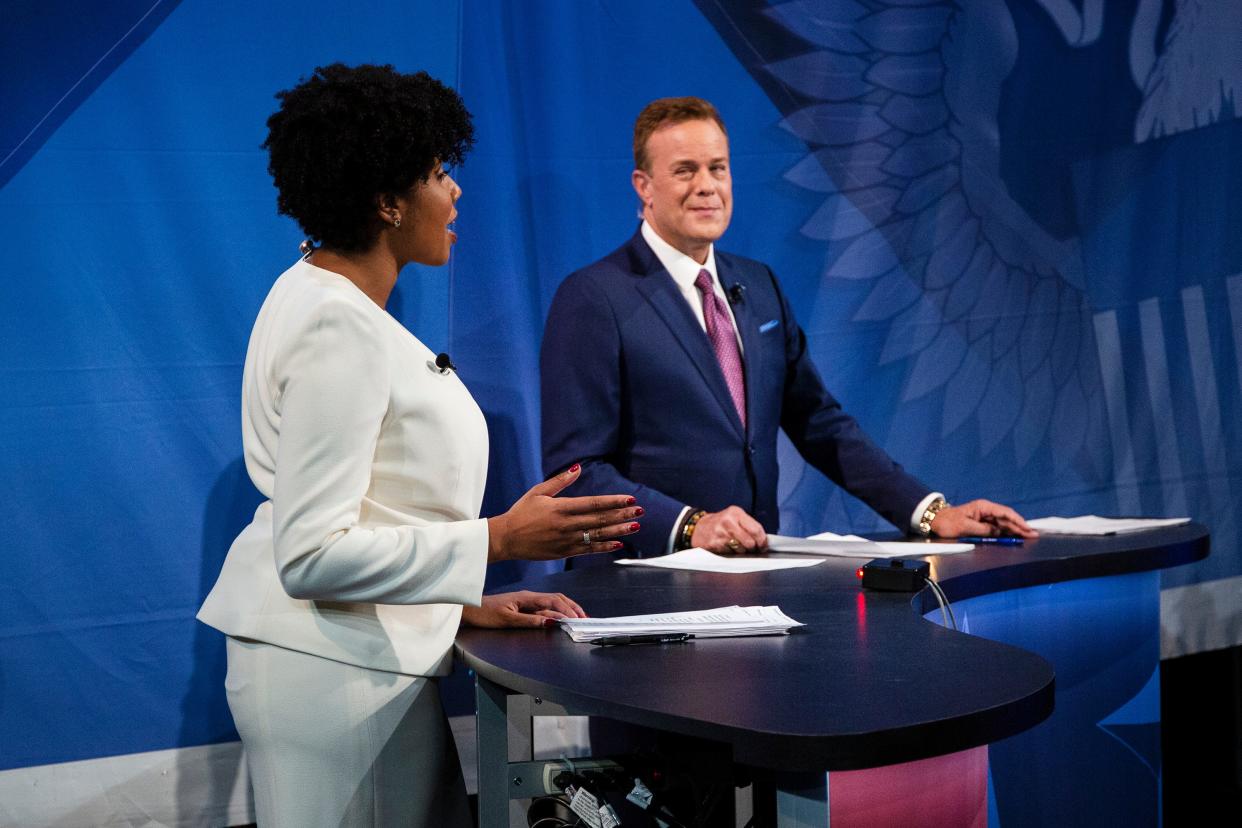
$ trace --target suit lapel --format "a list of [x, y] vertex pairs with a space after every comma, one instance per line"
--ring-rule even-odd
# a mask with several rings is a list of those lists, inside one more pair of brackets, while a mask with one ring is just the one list
[[737, 433], [744, 437], [744, 431], [728, 390], [727, 384], [706, 334], [671, 276], [661, 264], [639, 232], [630, 242], [630, 255], [635, 274], [641, 277], [638, 281], [638, 289], [652, 306], [677, 340], [718, 402]]

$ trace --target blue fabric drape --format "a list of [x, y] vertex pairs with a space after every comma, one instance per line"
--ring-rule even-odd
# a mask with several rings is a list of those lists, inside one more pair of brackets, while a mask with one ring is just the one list
[[[1166, 587], [1242, 576], [1237, 517], [1242, 508], [1242, 238], [1236, 231], [1242, 180], [1242, 125], [1233, 109], [1242, 53], [1219, 43], [1242, 30], [1242, 13], [1231, 5], [1155, 2], [1110, 6], [1099, 30], [1037, 0], [960, 4], [698, 2], [381, 2], [360, 10], [322, 3], [20, 3], [0, 27], [0, 236], [5, 254], [0, 289], [0, 483], [12, 538], [0, 565], [0, 769], [235, 739], [222, 693], [223, 643], [192, 619], [234, 535], [258, 503], [240, 462], [238, 396], [247, 332], [271, 281], [297, 256], [298, 228], [278, 215], [261, 145], [274, 94], [323, 62], [390, 62], [404, 70], [425, 69], [459, 89], [476, 117], [478, 145], [461, 170], [460, 241], [448, 267], [405, 271], [390, 310], [434, 349], [448, 351], [488, 417], [493, 449], [485, 512], [499, 512], [539, 479], [537, 356], [545, 311], [561, 278], [623, 243], [636, 226], [629, 130], [640, 107], [655, 96], [693, 94], [714, 100], [730, 128], [736, 207], [721, 248], [768, 262], [784, 283], [828, 383], [876, 439], [914, 473], [955, 497], [990, 496], [1034, 516], [1057, 513], [1189, 514], [1213, 529], [1213, 557], [1164, 576]], [[785, 448], [782, 453], [782, 524], [787, 533], [874, 530], [879, 521]], [[493, 586], [521, 577], [522, 566], [494, 571]]]

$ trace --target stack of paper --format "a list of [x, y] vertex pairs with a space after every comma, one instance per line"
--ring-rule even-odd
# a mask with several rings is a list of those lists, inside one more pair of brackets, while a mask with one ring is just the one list
[[1162, 527], [1183, 525], [1190, 522], [1190, 517], [1159, 519], [1127, 518], [1106, 518], [1092, 515], [1073, 517], [1048, 517], [1026, 521], [1028, 525], [1038, 530], [1041, 534], [1056, 535], [1085, 535], [1100, 536], [1129, 533]]
[[607, 618], [561, 619], [560, 624], [575, 642], [588, 642], [601, 638], [626, 635], [687, 634], [695, 638], [728, 637], [787, 634], [789, 629], [803, 624], [787, 616], [776, 606], [759, 606], [743, 607], [733, 606], [695, 611]]
[[749, 557], [728, 557], [720, 556], [700, 548], [693, 548], [658, 557], [637, 559], [621, 559], [614, 562], [622, 565], [723, 573], [748, 573], [811, 566], [821, 563], [821, 561], [812, 561]]
[[820, 556], [835, 556], [868, 559], [904, 556], [922, 556], [965, 552], [975, 549], [974, 545], [969, 543], [911, 542], [902, 541], [884, 542], [873, 542], [855, 535], [838, 535], [828, 532], [803, 538], [768, 534], [769, 552], [791, 553]]

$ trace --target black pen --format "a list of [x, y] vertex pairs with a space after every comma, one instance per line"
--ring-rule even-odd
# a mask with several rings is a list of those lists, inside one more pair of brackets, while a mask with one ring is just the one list
[[989, 537], [981, 537], [966, 536], [955, 539], [959, 542], [977, 544], [1019, 545], [1023, 545], [1024, 539], [1020, 537], [1009, 536]]
[[683, 643], [694, 636], [686, 633], [653, 633], [655, 634], [623, 635], [608, 636], [593, 640], [589, 643], [600, 646], [618, 645], [649, 644]]

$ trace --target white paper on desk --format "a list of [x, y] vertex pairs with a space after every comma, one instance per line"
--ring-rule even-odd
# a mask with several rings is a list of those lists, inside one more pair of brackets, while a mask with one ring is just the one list
[[801, 567], [815, 565], [821, 562], [783, 559], [748, 557], [723, 557], [699, 548], [692, 548], [664, 556], [649, 558], [616, 560], [617, 564], [626, 565], [722, 573], [748, 573]]
[[973, 550], [976, 546], [968, 543], [874, 542], [853, 535], [841, 536], [829, 532], [807, 538], [802, 538], [768, 534], [768, 551], [819, 556], [833, 556], [866, 559], [960, 553]]
[[976, 548], [976, 544], [933, 541], [883, 541], [873, 542], [856, 535], [837, 535], [831, 532], [823, 532], [809, 537], [808, 540], [862, 541], [880, 547], [886, 554], [880, 557], [894, 557], [906, 555], [950, 554], [971, 551]]
[[1094, 515], [1072, 517], [1046, 517], [1027, 521], [1028, 525], [1038, 530], [1041, 534], [1058, 535], [1080, 535], [1101, 536], [1131, 533], [1156, 528], [1183, 525], [1190, 522], [1190, 517], [1153, 519], [1141, 518], [1107, 518]]
[[822, 532], [808, 537], [808, 540], [852, 541], [859, 542], [869, 542], [866, 538], [853, 534], [841, 535], [831, 532]]
[[696, 638], [786, 634], [789, 628], [803, 625], [786, 615], [776, 606], [759, 606], [743, 607], [734, 605], [706, 610], [605, 618], [560, 619], [559, 623], [575, 642], [585, 642], [608, 636], [650, 634], [683, 633], [692, 635]]

